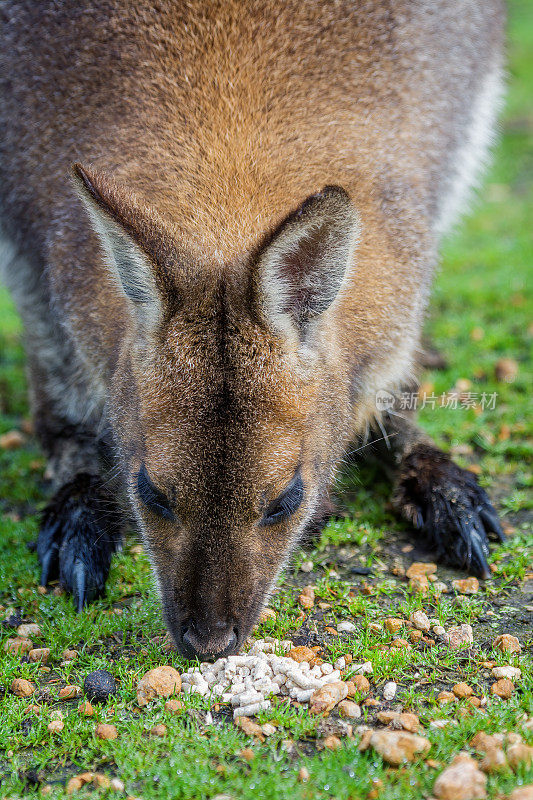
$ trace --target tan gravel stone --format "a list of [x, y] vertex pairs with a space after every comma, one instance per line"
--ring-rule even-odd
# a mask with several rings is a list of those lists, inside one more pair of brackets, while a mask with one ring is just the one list
[[265, 737], [260, 725], [256, 723], [248, 717], [244, 716], [239, 716], [234, 719], [234, 724], [243, 731], [246, 735], [253, 736], [263, 743], [265, 741]]
[[31, 662], [38, 662], [47, 663], [49, 659], [51, 651], [50, 648], [32, 648], [28, 653], [28, 657]]
[[47, 730], [51, 733], [59, 733], [63, 730], [64, 726], [64, 722], [60, 719], [53, 719], [47, 726]]
[[339, 749], [342, 745], [341, 741], [338, 737], [334, 735], [330, 735], [325, 738], [323, 742], [324, 748], [335, 751]]
[[452, 649], [456, 649], [466, 644], [473, 644], [473, 631], [471, 626], [467, 624], [463, 624], [461, 625], [451, 627], [447, 632], [447, 634], [449, 645]]
[[11, 653], [15, 654], [28, 652], [33, 649], [33, 643], [30, 639], [22, 637], [16, 637], [5, 640], [7, 641], [4, 644], [4, 651], [7, 653]]
[[521, 670], [519, 668], [511, 666], [500, 666], [492, 668], [492, 675], [497, 679], [506, 678], [510, 680], [520, 680], [522, 676]]
[[373, 731], [370, 738], [370, 745], [375, 751], [379, 753], [386, 762], [394, 766], [398, 766], [405, 762], [413, 761], [416, 757], [428, 752], [431, 746], [429, 741], [425, 738], [411, 733], [399, 731], [385, 730]]
[[495, 367], [495, 376], [497, 381], [509, 383], [514, 382], [518, 374], [519, 368], [518, 361], [508, 357], [497, 360]]
[[183, 704], [181, 701], [174, 699], [170, 699], [165, 702], [164, 706], [165, 710], [171, 713], [175, 714], [181, 712], [183, 708]]
[[25, 623], [17, 626], [17, 635], [22, 638], [31, 638], [33, 637], [38, 638], [42, 636], [41, 630], [38, 624], [34, 623]]
[[338, 708], [339, 716], [346, 718], [355, 719], [361, 717], [361, 710], [360, 706], [356, 703], [350, 700], [345, 699], [338, 703]]
[[433, 789], [433, 793], [438, 800], [484, 800], [486, 796], [486, 786], [487, 778], [479, 769], [475, 760], [465, 753], [461, 753], [455, 757], [450, 765], [436, 779]]
[[358, 693], [365, 695], [369, 693], [370, 689], [370, 684], [368, 680], [364, 675], [359, 675], [357, 674], [352, 676], [346, 684], [347, 687], [348, 697], [354, 697]]
[[99, 738], [105, 740], [113, 740], [117, 738], [118, 734], [116, 727], [111, 724], [101, 723], [96, 726], [95, 735]]
[[386, 618], [383, 623], [383, 624], [388, 633], [394, 634], [398, 633], [401, 628], [405, 625], [405, 621], [401, 619], [397, 618]]
[[426, 632], [430, 630], [430, 621], [428, 617], [423, 610], [417, 610], [410, 615], [410, 621], [414, 626], [417, 630]]
[[309, 780], [310, 776], [309, 770], [305, 767], [301, 767], [298, 773], [298, 781], [301, 782], [306, 782]]
[[27, 680], [21, 678], [12, 680], [11, 688], [11, 692], [15, 695], [19, 697], [28, 697], [32, 695], [35, 690], [34, 684]]
[[86, 700], [80, 704], [78, 708], [78, 712], [83, 716], [93, 716], [94, 710], [90, 702]]
[[410, 644], [405, 639], [401, 638], [397, 638], [392, 641], [390, 647], [391, 645], [391, 648], [403, 649], [407, 649], [408, 650], [412, 649]]
[[60, 700], [67, 700], [79, 697], [82, 693], [82, 689], [79, 685], [68, 684], [60, 690], [58, 696]]
[[240, 751], [240, 756], [249, 763], [255, 759], [255, 752], [250, 748], [244, 748], [244, 749]]
[[16, 430], [12, 430], [0, 436], [0, 449], [5, 450], [13, 450], [18, 449], [23, 446], [24, 442], [24, 437], [20, 431]]
[[533, 800], [533, 783], [531, 784], [525, 785], [514, 789], [509, 796], [508, 800]]
[[387, 711], [378, 712], [377, 717], [382, 724], [390, 725], [396, 729], [403, 729], [415, 734], [418, 730], [420, 725], [419, 718], [415, 714], [408, 712]]
[[493, 643], [493, 647], [507, 653], [517, 653], [521, 651], [521, 646], [518, 638], [508, 633], [505, 633], [496, 637]]
[[507, 767], [507, 759], [502, 747], [489, 747], [486, 751], [484, 757], [480, 763], [480, 769], [487, 773], [497, 772]]
[[270, 620], [276, 620], [276, 614], [275, 610], [267, 607], [262, 610], [259, 619], [259, 623], [264, 623]]
[[165, 737], [167, 733], [167, 726], [161, 723], [153, 726], [150, 731], [151, 735], [161, 737]]
[[62, 659], [66, 661], [68, 661], [76, 659], [78, 655], [79, 654], [77, 650], [73, 649], [65, 649], [62, 654]]
[[513, 682], [506, 678], [501, 678], [492, 684], [490, 690], [492, 695], [500, 696], [503, 699], [508, 699], [513, 693], [515, 688]]
[[140, 707], [146, 706], [150, 701], [156, 697], [168, 697], [179, 692], [181, 688], [181, 676], [172, 666], [161, 666], [147, 672], [140, 680], [137, 686], [137, 701]]
[[325, 714], [332, 710], [335, 705], [347, 697], [348, 689], [346, 683], [339, 681], [334, 681], [323, 686], [315, 690], [312, 695], [309, 702], [309, 709], [312, 714]]
[[307, 662], [311, 663], [315, 661], [317, 657], [316, 653], [308, 647], [302, 646], [298, 646], [298, 647], [291, 649], [288, 654], [289, 657], [298, 663]]
[[514, 769], [522, 765], [529, 766], [533, 763], [533, 746], [530, 746], [522, 742], [518, 742], [510, 745], [507, 749], [507, 756], [510, 766]]
[[466, 683], [462, 682], [457, 684], [452, 687], [452, 691], [457, 698], [462, 699], [472, 696], [474, 693], [473, 689]]
[[437, 565], [432, 562], [413, 562], [407, 570], [406, 573], [407, 578], [412, 578], [421, 575], [425, 576], [436, 573], [437, 569]]
[[489, 749], [496, 747], [501, 747], [503, 743], [503, 735], [499, 734], [490, 735], [483, 731], [480, 731], [474, 735], [470, 742], [470, 746], [479, 752], [484, 753]]
[[457, 579], [452, 581], [452, 585], [455, 590], [462, 594], [469, 595], [476, 594], [479, 590], [479, 582], [477, 578], [473, 577], [467, 577], [469, 578]]

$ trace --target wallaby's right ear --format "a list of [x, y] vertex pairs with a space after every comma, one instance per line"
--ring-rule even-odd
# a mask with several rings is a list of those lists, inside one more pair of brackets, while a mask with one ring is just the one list
[[338, 186], [326, 186], [322, 191], [310, 196], [291, 214], [286, 218], [272, 235], [260, 255], [257, 264], [260, 301], [263, 311], [271, 327], [282, 334], [296, 333], [300, 340], [304, 340], [310, 324], [329, 308], [339, 292], [346, 273], [352, 261], [359, 234], [358, 215], [346, 191]]
[[161, 289], [157, 280], [158, 267], [152, 252], [157, 239], [157, 232], [153, 230], [153, 222], [126, 191], [120, 188], [105, 174], [76, 163], [72, 169], [74, 181], [78, 194], [84, 204], [104, 251], [108, 266], [116, 279], [119, 288], [131, 302], [138, 322], [153, 323], [161, 314]]

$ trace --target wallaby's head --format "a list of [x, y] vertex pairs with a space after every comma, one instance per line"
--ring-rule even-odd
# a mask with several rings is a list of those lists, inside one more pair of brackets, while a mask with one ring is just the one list
[[186, 247], [175, 230], [100, 173], [76, 166], [73, 171], [122, 301], [128, 305], [130, 325], [125, 329], [109, 390], [109, 417], [124, 466], [129, 495], [154, 568], [168, 627], [180, 651], [187, 656], [212, 657], [236, 650], [250, 631], [288, 555], [309, 526], [322, 514], [341, 438], [349, 424], [348, 385], [339, 362], [345, 358], [331, 321], [347, 269], [351, 268], [357, 236], [357, 217], [346, 191], [330, 186], [304, 200], [248, 251], [229, 263], [217, 263], [208, 253]]

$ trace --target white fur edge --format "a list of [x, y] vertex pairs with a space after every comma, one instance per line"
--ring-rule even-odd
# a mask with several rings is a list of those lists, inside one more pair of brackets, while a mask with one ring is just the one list
[[471, 110], [470, 120], [466, 129], [465, 138], [453, 158], [453, 169], [444, 194], [434, 227], [436, 233], [439, 238], [449, 231], [467, 209], [473, 190], [477, 187], [484, 168], [488, 163], [491, 149], [496, 139], [496, 120], [502, 106], [505, 88], [504, 71], [499, 62], [486, 75]]

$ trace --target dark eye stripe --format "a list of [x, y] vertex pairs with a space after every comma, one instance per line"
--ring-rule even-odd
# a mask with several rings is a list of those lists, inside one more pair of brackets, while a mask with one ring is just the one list
[[292, 515], [300, 506], [304, 496], [304, 488], [300, 470], [298, 470], [295, 476], [282, 494], [268, 506], [261, 521], [261, 525], [270, 525], [281, 521]]
[[173, 512], [170, 507], [169, 501], [163, 492], [162, 492], [154, 486], [150, 479], [143, 463], [138, 474], [137, 483], [137, 491], [138, 495], [145, 505], [161, 517], [170, 521], [174, 521], [175, 517]]

